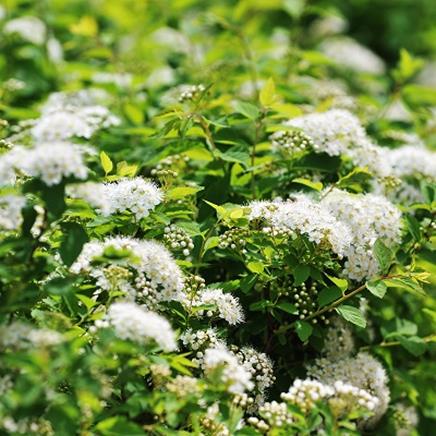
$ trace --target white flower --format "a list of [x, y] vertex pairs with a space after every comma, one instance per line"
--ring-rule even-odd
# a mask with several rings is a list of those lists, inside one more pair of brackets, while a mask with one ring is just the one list
[[100, 106], [87, 106], [78, 108], [69, 107], [51, 112], [44, 112], [36, 122], [31, 131], [33, 137], [37, 142], [66, 140], [75, 137], [79, 137], [89, 139], [98, 129], [112, 126], [116, 126], [120, 124], [119, 118], [113, 115], [106, 107]]
[[39, 19], [35, 17], [29, 16], [24, 16], [8, 21], [5, 25], [3, 29], [4, 33], [9, 34], [19, 34], [23, 39], [32, 43], [36, 45], [41, 45], [44, 43], [46, 36], [46, 27], [44, 23]]
[[326, 209], [341, 222], [346, 224], [351, 231], [352, 239], [351, 243], [345, 251], [347, 258], [345, 265], [344, 274], [351, 279], [359, 281], [373, 276], [378, 273], [380, 268], [373, 252], [373, 246], [377, 239], [382, 239], [386, 245], [391, 246], [400, 241], [401, 231], [401, 212], [383, 196], [372, 194], [352, 194], [333, 188], [321, 201], [321, 206]]
[[340, 109], [332, 109], [322, 113], [314, 113], [294, 118], [286, 122], [286, 125], [300, 129], [314, 141], [313, 148], [319, 152], [325, 152], [331, 156], [335, 156], [345, 154], [352, 148], [366, 146], [368, 142], [368, 138], [365, 131], [357, 117], [346, 110]]
[[130, 340], [142, 344], [147, 344], [151, 341], [156, 342], [164, 351], [172, 351], [177, 349], [175, 335], [168, 321], [158, 314], [144, 310], [141, 306], [130, 302], [119, 302], [111, 304], [103, 320], [96, 322], [96, 328], [112, 327], [119, 338], [125, 340]]
[[[127, 250], [132, 253], [134, 259], [129, 262], [128, 267], [136, 273], [134, 283], [129, 284], [125, 291], [131, 293], [130, 297], [144, 299], [146, 304], [148, 299], [152, 306], [155, 301], [184, 300], [183, 290], [184, 282], [182, 273], [168, 250], [162, 245], [154, 241], [143, 241], [125, 237], [110, 237], [102, 241], [92, 241], [85, 244], [80, 255], [70, 269], [74, 274], [87, 273], [96, 280], [99, 287], [107, 290], [111, 289], [111, 282], [108, 276], [110, 270], [104, 265], [92, 266], [93, 259], [102, 256], [107, 248], [111, 247], [117, 250]], [[123, 284], [129, 275], [123, 274]]]
[[235, 352], [235, 354], [239, 361], [243, 366], [251, 375], [256, 388], [260, 394], [264, 394], [267, 389], [274, 383], [275, 379], [273, 371], [273, 365], [271, 359], [264, 353], [262, 353], [249, 346], [245, 346]]
[[84, 161], [85, 148], [75, 144], [60, 142], [53, 143], [43, 143], [34, 148], [16, 147], [11, 151], [9, 157], [4, 155], [3, 158], [9, 159], [11, 166], [23, 172], [29, 176], [38, 177], [48, 186], [59, 184], [63, 178], [69, 177], [73, 177], [77, 179], [85, 179], [89, 173]]
[[26, 203], [26, 199], [22, 196], [12, 195], [0, 196], [0, 228], [8, 230], [17, 230], [21, 226], [23, 218], [21, 212], [22, 209]]
[[378, 421], [384, 414], [388, 407], [390, 399], [390, 392], [388, 386], [388, 378], [382, 365], [377, 360], [367, 353], [361, 352], [354, 357], [350, 357], [336, 360], [332, 360], [325, 358], [315, 360], [314, 364], [308, 367], [308, 375], [324, 383], [332, 385], [338, 381], [342, 381], [364, 390], [374, 396], [378, 399], [377, 406], [374, 410], [374, 416], [368, 420], [368, 424], [372, 424]]
[[0, 327], [0, 348], [26, 349], [34, 347], [37, 348], [48, 347], [56, 345], [62, 342], [63, 338], [61, 334], [55, 331], [48, 329], [38, 329], [21, 322], [13, 322], [12, 324], [6, 325]]
[[423, 175], [436, 180], [436, 153], [431, 151], [423, 146], [410, 144], [394, 149], [383, 149], [383, 156], [388, 162], [392, 169], [393, 174], [400, 177], [419, 175]]
[[221, 380], [226, 385], [229, 392], [233, 394], [242, 394], [244, 391], [253, 389], [253, 384], [251, 380], [251, 375], [238, 361], [237, 357], [225, 348], [210, 348], [206, 350], [204, 360], [205, 372], [206, 376], [221, 370]]
[[63, 60], [63, 49], [61, 44], [56, 38], [52, 37], [50, 37], [47, 42], [47, 50], [48, 56], [51, 61], [56, 64], [62, 62]]
[[72, 197], [77, 198], [82, 198], [99, 211], [102, 215], [107, 216], [117, 213], [128, 211], [132, 212], [138, 220], [148, 216], [149, 212], [162, 201], [163, 195], [160, 189], [154, 183], [148, 182], [140, 177], [130, 179], [123, 179], [116, 182], [103, 184], [101, 183], [90, 182], [72, 187], [69, 192]]
[[152, 70], [147, 79], [145, 83], [147, 87], [152, 88], [157, 88], [163, 86], [172, 85], [175, 81], [176, 77], [174, 71], [171, 67], [167, 66], [163, 66], [156, 69]]
[[334, 38], [324, 41], [321, 46], [321, 51], [338, 65], [345, 67], [358, 72], [374, 74], [383, 74], [385, 70], [385, 63], [381, 58], [369, 49], [351, 38], [341, 37], [339, 38]]
[[216, 307], [214, 308], [208, 308], [203, 311], [195, 312], [199, 315], [215, 316], [216, 315], [225, 320], [231, 325], [235, 325], [243, 322], [244, 318], [243, 312], [238, 299], [229, 293], [225, 293], [221, 288], [208, 288], [196, 295], [194, 299], [187, 303], [192, 307], [196, 307], [205, 305], [211, 305]]
[[94, 83], [103, 84], [113, 84], [120, 88], [127, 88], [131, 86], [133, 78], [131, 74], [127, 73], [122, 73], [102, 72], [98, 72], [93, 74], [92, 79]]
[[305, 235], [314, 243], [319, 244], [325, 241], [328, 242], [331, 248], [339, 257], [343, 256], [351, 241], [351, 236], [348, 227], [340, 222], [325, 208], [307, 196], [300, 194], [295, 194], [292, 199], [282, 202], [274, 202], [266, 203], [254, 202], [248, 206], [251, 208], [250, 219], [257, 218], [263, 214], [267, 222], [271, 224], [273, 228], [280, 229], [287, 229]]

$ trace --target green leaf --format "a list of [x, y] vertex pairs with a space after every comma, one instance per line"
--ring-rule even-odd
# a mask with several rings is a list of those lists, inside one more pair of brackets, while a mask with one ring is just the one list
[[426, 351], [427, 345], [423, 340], [423, 339], [416, 336], [407, 337], [403, 336], [399, 336], [398, 340], [403, 348], [404, 348], [410, 353], [415, 356], [419, 356], [422, 354]]
[[303, 185], [308, 187], [312, 189], [317, 191], [321, 191], [323, 188], [323, 184], [320, 182], [316, 182], [303, 178], [297, 178], [292, 180], [292, 183], [295, 183]]
[[82, 250], [83, 245], [88, 241], [88, 236], [86, 232], [80, 224], [73, 222], [62, 223], [63, 234], [63, 238], [60, 247], [59, 252], [62, 259], [66, 266], [71, 266], [78, 256]]
[[183, 198], [188, 196], [193, 195], [200, 191], [204, 189], [203, 187], [196, 187], [187, 186], [183, 187], [177, 187], [173, 188], [166, 192], [165, 197], [170, 200], [175, 200]]
[[407, 81], [417, 74], [424, 64], [423, 60], [414, 57], [405, 49], [400, 49], [400, 59], [397, 66], [393, 72], [393, 75], [396, 81], [401, 84]]
[[261, 90], [259, 96], [260, 103], [265, 107], [269, 107], [273, 105], [277, 99], [276, 90], [274, 80], [270, 77], [267, 81], [266, 83]]
[[310, 267], [307, 265], [306, 265], [301, 264], [297, 265], [293, 268], [292, 273], [294, 277], [294, 286], [298, 286], [305, 282], [308, 278], [310, 274]]
[[326, 275], [329, 279], [331, 281], [343, 292], [345, 292], [348, 288], [348, 281], [345, 279], [340, 278], [336, 277], [326, 274]]
[[288, 302], [281, 302], [276, 305], [276, 307], [290, 314], [294, 315], [298, 313], [298, 310], [295, 305], [292, 304]]
[[123, 108], [124, 112], [129, 120], [134, 124], [139, 125], [143, 124], [144, 120], [144, 114], [142, 110], [136, 106], [130, 103], [124, 103]]
[[361, 168], [355, 168], [349, 173], [345, 176], [340, 178], [337, 183], [338, 188], [351, 188], [355, 191], [360, 192], [362, 184], [367, 182], [373, 177], [371, 173], [365, 169]]
[[252, 104], [246, 102], [238, 101], [237, 101], [234, 106], [236, 112], [241, 114], [247, 118], [251, 120], [255, 120], [259, 117], [260, 113], [259, 109], [255, 106]]
[[414, 216], [410, 215], [406, 215], [405, 217], [408, 229], [415, 241], [419, 242], [421, 239], [421, 234], [420, 225], [418, 221]]
[[357, 308], [353, 306], [347, 305], [342, 305], [338, 307], [337, 306], [336, 310], [343, 318], [351, 323], [363, 328], [366, 327], [366, 321], [361, 311]]
[[302, 342], [305, 342], [311, 335], [313, 331], [313, 329], [312, 325], [305, 321], [297, 321], [296, 324], [296, 331], [299, 338]]
[[264, 267], [263, 263], [259, 262], [249, 262], [247, 265], [247, 267], [251, 272], [259, 274], [263, 273], [264, 269]]
[[318, 303], [320, 307], [323, 307], [327, 305], [336, 300], [342, 296], [342, 291], [337, 287], [329, 287], [321, 290], [318, 295], [317, 298]]
[[382, 272], [386, 272], [389, 267], [391, 263], [393, 258], [393, 254], [391, 250], [384, 244], [382, 240], [378, 239], [377, 239], [373, 247], [373, 251], [382, 271]]
[[99, 422], [95, 427], [99, 434], [106, 436], [142, 436], [145, 434], [143, 429], [138, 425], [130, 421], [126, 418], [122, 416], [115, 416], [113, 417], [107, 418]]
[[381, 280], [374, 280], [366, 283], [366, 288], [374, 295], [379, 298], [383, 298], [386, 293], [387, 289], [387, 287], [385, 283]]
[[106, 175], [110, 173], [112, 171], [113, 167], [113, 163], [107, 154], [103, 151], [101, 151], [100, 154], [100, 160], [102, 167], [105, 172]]

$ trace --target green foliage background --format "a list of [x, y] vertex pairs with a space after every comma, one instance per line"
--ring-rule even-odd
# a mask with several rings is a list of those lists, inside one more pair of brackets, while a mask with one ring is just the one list
[[[333, 291], [334, 298], [321, 306], [335, 308], [342, 293], [362, 287], [371, 307], [367, 316], [375, 337], [365, 331], [362, 312], [352, 324], [358, 347], [373, 352], [388, 370], [393, 404], [404, 400], [417, 408], [421, 422], [413, 434], [432, 435], [436, 417], [434, 332], [436, 323], [434, 225], [435, 181], [419, 175], [410, 182], [424, 193], [423, 203], [400, 206], [404, 217], [403, 244], [387, 254], [386, 274], [374, 278], [389, 290], [379, 299], [362, 283], [338, 282], [340, 265], [304, 242], [291, 247], [277, 263], [273, 249], [261, 236], [248, 234], [249, 256], [219, 249], [219, 236], [230, 228], [249, 229], [244, 206], [253, 199], [269, 199], [296, 191], [313, 192], [333, 184], [353, 192], [368, 192], [372, 175], [343, 158], [311, 153], [292, 160], [272, 153], [269, 138], [288, 119], [300, 115], [308, 106], [320, 112], [334, 106], [333, 98], [312, 98], [301, 78], [342, 80], [357, 103], [355, 111], [374, 140], [386, 147], [398, 146], [392, 132], [419, 134], [431, 150], [436, 147], [435, 115], [436, 89], [419, 81], [419, 71], [436, 58], [436, 5], [435, 1], [329, 0], [231, 0], [211, 1], [185, 0], [61, 0], [19, 1], [7, 0], [2, 3], [7, 19], [28, 15], [38, 16], [62, 46], [63, 60], [51, 60], [45, 45], [39, 46], [2, 34], [0, 41], [0, 116], [9, 123], [1, 132], [6, 141], [22, 121], [39, 117], [41, 104], [54, 91], [72, 92], [97, 85], [111, 95], [111, 110], [121, 118], [122, 125], [98, 132], [89, 141], [99, 152], [89, 160], [92, 180], [107, 181], [139, 175], [158, 181], [165, 193], [165, 202], [139, 223], [128, 213], [103, 218], [86, 205], [65, 199], [65, 186], [76, 180], [65, 180], [55, 187], [48, 187], [38, 179], [25, 179], [19, 187], [32, 200], [23, 211], [24, 223], [17, 234], [5, 233], [0, 239], [0, 322], [5, 325], [16, 319], [60, 331], [67, 340], [55, 349], [1, 351], [0, 374], [13, 373], [16, 381], [12, 390], [0, 400], [0, 419], [12, 415], [16, 420], [42, 417], [50, 422], [56, 434], [210, 434], [201, 425], [202, 412], [190, 398], [180, 399], [152, 387], [150, 364], [166, 362], [175, 374], [197, 374], [189, 353], [164, 353], [155, 348], [144, 350], [107, 332], [96, 340], [87, 331], [103, 311], [90, 298], [92, 290], [84, 277], [73, 276], [58, 258], [71, 265], [87, 240], [116, 234], [162, 240], [166, 225], [175, 221], [195, 242], [191, 261], [175, 254], [186, 275], [200, 274], [206, 281], [238, 296], [246, 312], [246, 324], [233, 328], [217, 323], [219, 330], [235, 344], [250, 344], [272, 356], [278, 380], [268, 394], [274, 400], [298, 377], [304, 377], [304, 365], [320, 354], [325, 329], [297, 320], [291, 302], [259, 287], [290, 276], [294, 282], [316, 282]], [[387, 62], [387, 73], [378, 75], [354, 72], [335, 64], [318, 50], [327, 35], [316, 31], [319, 21], [332, 16], [344, 18], [348, 27], [344, 32], [372, 49]], [[252, 428], [236, 429], [243, 412], [232, 408], [230, 399], [218, 383], [203, 382], [204, 401], [221, 404], [220, 419], [235, 434], [257, 434]], [[175, 86], [203, 83], [208, 90], [197, 100], [185, 105], [166, 99]], [[175, 304], [165, 309], [176, 331], [210, 325], [204, 319], [195, 322]], [[168, 156], [187, 156], [191, 163], [176, 162], [177, 177], [155, 177], [152, 170]], [[131, 85], [95, 84], [96, 72], [129, 73], [133, 77]], [[33, 238], [29, 231], [35, 220], [34, 204], [46, 208], [44, 238]], [[397, 434], [392, 409], [371, 434]], [[153, 33], [163, 27], [172, 28], [189, 41], [187, 49], [179, 36], [168, 44]], [[323, 411], [292, 430], [297, 434], [314, 434]], [[409, 119], [392, 120], [385, 115], [396, 101], [407, 108]], [[352, 424], [327, 429], [327, 434], [360, 434]], [[104, 407], [101, 392], [108, 383], [114, 391]], [[23, 81], [24, 87], [11, 90], [5, 83], [12, 78]], [[166, 82], [161, 76], [163, 67], [172, 69], [173, 78]], [[358, 300], [350, 298], [351, 307], [358, 310]], [[384, 281], [390, 273], [396, 279]]]

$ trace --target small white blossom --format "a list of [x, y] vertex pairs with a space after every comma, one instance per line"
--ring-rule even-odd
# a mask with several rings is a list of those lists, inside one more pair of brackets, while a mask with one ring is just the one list
[[72, 177], [79, 179], [83, 179], [87, 178], [88, 170], [84, 162], [85, 148], [78, 145], [64, 142], [56, 142], [54, 143], [44, 143], [32, 148], [16, 147], [10, 152], [9, 156], [3, 155], [3, 158], [8, 159], [11, 166], [21, 171], [26, 175], [39, 178], [48, 186], [59, 184], [63, 178]]
[[21, 212], [22, 209], [26, 203], [25, 197], [16, 195], [7, 195], [0, 197], [0, 228], [8, 230], [17, 230], [21, 225], [23, 220]]
[[85, 244], [80, 255], [70, 269], [74, 274], [87, 273], [97, 281], [97, 285], [102, 289], [107, 290], [111, 289], [113, 283], [108, 275], [112, 270], [105, 265], [93, 266], [92, 261], [97, 257], [102, 256], [107, 248], [111, 247], [117, 250], [128, 250], [134, 258], [128, 262], [128, 268], [135, 272], [136, 278], [129, 283], [129, 270], [122, 268], [124, 272], [121, 276], [121, 283], [116, 282], [116, 288], [124, 288], [131, 298], [143, 300], [145, 304], [154, 302], [184, 299], [183, 289], [184, 283], [182, 272], [167, 249], [156, 241], [143, 241], [125, 237], [110, 237], [102, 241], [92, 241]]
[[204, 360], [204, 367], [206, 375], [210, 375], [218, 371], [222, 371], [220, 372], [222, 382], [226, 385], [229, 392], [235, 394], [242, 394], [244, 391], [253, 389], [253, 383], [251, 380], [251, 375], [238, 361], [236, 356], [225, 348], [210, 348], [206, 350]]
[[385, 70], [385, 63], [381, 58], [369, 49], [351, 38], [343, 37], [339, 37], [337, 38], [332, 38], [325, 41], [321, 44], [321, 50], [326, 56], [334, 61], [338, 65], [358, 72], [374, 74], [383, 74]]
[[156, 342], [164, 351], [172, 351], [177, 349], [175, 335], [168, 321], [158, 314], [144, 310], [141, 306], [130, 302], [119, 302], [111, 304], [103, 320], [96, 322], [96, 328], [112, 327], [117, 337], [124, 340], [130, 340], [142, 344], [147, 344], [151, 341]]
[[140, 177], [136, 177], [132, 179], [125, 178], [113, 183], [100, 183], [90, 182], [72, 187], [69, 192], [72, 197], [77, 198], [82, 198], [99, 211], [102, 215], [107, 216], [117, 213], [128, 211], [132, 212], [138, 220], [148, 216], [149, 212], [162, 201], [163, 195], [160, 189], [154, 183], [148, 182]]
[[35, 17], [29, 16], [24, 16], [10, 20], [6, 23], [2, 31], [7, 34], [18, 34], [23, 39], [32, 43], [36, 45], [41, 45], [44, 43], [46, 36], [46, 27], [44, 23], [39, 19]]
[[191, 307], [208, 306], [210, 305], [215, 307], [205, 309], [201, 311], [195, 312], [200, 316], [206, 315], [210, 317], [217, 316], [227, 321], [231, 325], [235, 325], [244, 321], [244, 314], [238, 299], [229, 293], [225, 293], [221, 288], [208, 288], [197, 294], [193, 300], [187, 303]]

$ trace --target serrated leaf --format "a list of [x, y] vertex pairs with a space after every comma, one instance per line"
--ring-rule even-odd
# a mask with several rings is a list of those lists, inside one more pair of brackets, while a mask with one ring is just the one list
[[312, 325], [305, 321], [297, 321], [296, 324], [296, 332], [299, 338], [302, 342], [305, 342], [311, 335], [313, 331], [313, 329]]
[[381, 280], [374, 280], [366, 283], [366, 288], [374, 295], [379, 298], [383, 298], [386, 293], [387, 289], [387, 287], [385, 283]]
[[102, 167], [105, 172], [106, 175], [110, 173], [112, 171], [113, 167], [113, 163], [109, 156], [103, 151], [101, 151], [100, 154], [100, 160]]
[[366, 321], [363, 314], [362, 313], [359, 309], [353, 306], [347, 305], [342, 305], [338, 307], [337, 306], [336, 310], [343, 318], [351, 323], [363, 328], [367, 327], [366, 326]]

